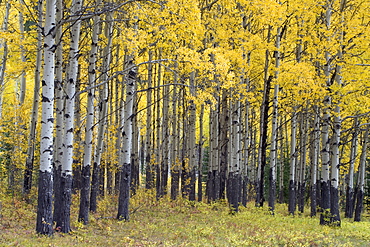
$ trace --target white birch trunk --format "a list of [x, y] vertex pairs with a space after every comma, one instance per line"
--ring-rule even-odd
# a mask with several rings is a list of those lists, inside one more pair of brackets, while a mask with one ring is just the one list
[[102, 69], [101, 81], [105, 82], [100, 91], [100, 97], [99, 120], [97, 140], [96, 146], [94, 154], [94, 163], [92, 179], [91, 187], [90, 204], [90, 211], [96, 212], [97, 208], [97, 196], [99, 189], [99, 173], [104, 143], [104, 136], [106, 132], [107, 119], [108, 107], [108, 83], [106, 83], [108, 76], [110, 66], [111, 62], [111, 53], [113, 25], [113, 20], [112, 13], [108, 13], [106, 17], [106, 25], [105, 34], [108, 39], [107, 45], [104, 49], [103, 54], [104, 59]]
[[53, 230], [52, 203], [52, 182], [53, 178], [52, 173], [53, 148], [54, 112], [54, 66], [55, 50], [56, 46], [55, 41], [55, 20], [56, 4], [55, 0], [51, 0], [46, 2], [46, 15], [44, 31], [44, 75], [42, 85], [42, 106], [41, 129], [40, 156], [39, 186], [38, 193], [37, 220], [36, 229], [37, 233], [48, 235], [51, 235]]
[[[94, 106], [95, 90], [93, 87], [96, 82], [96, 69], [98, 46], [98, 40], [99, 28], [100, 16], [96, 15], [93, 20], [94, 24], [92, 34], [92, 38], [91, 49], [89, 55], [88, 80], [88, 86], [92, 88], [88, 90], [87, 100], [86, 121], [84, 147], [83, 161], [82, 176], [82, 182], [80, 200], [79, 217], [79, 221], [85, 222], [83, 224], [88, 224], [89, 207], [90, 199], [89, 195], [90, 191], [90, 182], [91, 168], [93, 145], [93, 138], [94, 116]], [[102, 1], [97, 1], [96, 5], [96, 9], [98, 9]]]
[[135, 89], [136, 79], [136, 68], [134, 64], [130, 63], [129, 65], [131, 68], [127, 76], [126, 94], [126, 98], [124, 108], [123, 119], [124, 117], [123, 125], [122, 138], [122, 162], [120, 165], [120, 174], [121, 172], [119, 199], [117, 219], [122, 220], [129, 220], [129, 204], [130, 194], [131, 172], [131, 165], [132, 131], [133, 109]]
[[289, 193], [289, 206], [288, 206], [290, 214], [294, 215], [296, 208], [296, 182], [295, 177], [296, 161], [297, 157], [296, 142], [297, 122], [297, 118], [296, 107], [293, 107], [293, 114], [291, 122], [291, 135], [290, 156], [290, 172]]

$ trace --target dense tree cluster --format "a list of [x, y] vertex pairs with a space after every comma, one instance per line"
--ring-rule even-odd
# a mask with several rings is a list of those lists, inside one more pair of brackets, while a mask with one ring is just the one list
[[273, 214], [276, 202], [287, 203], [289, 213], [302, 212], [309, 201], [312, 216], [321, 211], [320, 224], [340, 225], [340, 209], [344, 208], [346, 217], [360, 221], [365, 192], [370, 101], [368, 96], [369, 86], [370, 2], [353, 0], [292, 1], [254, 0], [129, 1], [20, 0], [0, 2], [2, 26], [0, 34], [0, 110], [1, 122], [0, 185], [9, 191], [20, 192], [29, 200], [38, 184], [37, 232], [50, 235], [54, 225], [63, 232], [70, 232], [70, 206], [73, 193], [80, 195], [79, 220], [88, 225], [89, 211], [96, 211], [99, 197], [108, 194], [119, 194], [117, 220], [129, 220], [129, 197], [141, 187], [154, 190], [158, 200], [165, 196], [175, 199], [180, 196], [193, 200], [213, 202], [225, 198], [236, 213], [239, 206], [254, 200], [257, 207], [263, 206], [266, 199]]

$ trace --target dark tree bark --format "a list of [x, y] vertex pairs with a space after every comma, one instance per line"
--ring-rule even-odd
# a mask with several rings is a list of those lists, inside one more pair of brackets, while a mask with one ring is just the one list
[[57, 218], [56, 225], [56, 229], [59, 230], [64, 233], [67, 233], [71, 231], [70, 224], [70, 212], [72, 189], [72, 175], [70, 175], [62, 174], [60, 181], [61, 200], [60, 203], [60, 217]]
[[273, 76], [269, 76], [265, 82], [264, 89], [264, 95], [262, 104], [261, 109], [261, 117], [260, 130], [261, 134], [260, 139], [258, 172], [256, 184], [256, 207], [262, 207], [264, 202], [264, 172], [266, 164], [266, 160], [267, 138], [268, 115], [269, 103], [269, 98], [271, 83]]
[[89, 199], [90, 193], [90, 165], [89, 165], [82, 167], [81, 178], [81, 185], [82, 183], [80, 194], [80, 199], [79, 214], [78, 219], [79, 221], [84, 223], [85, 225], [88, 224], [89, 218], [88, 219], [89, 211], [89, 207], [90, 197]]
[[94, 161], [93, 168], [91, 184], [90, 204], [90, 211], [92, 212], [96, 212], [97, 210], [97, 199], [99, 188], [99, 172], [100, 168], [98, 164], [95, 162]]
[[323, 211], [320, 216], [320, 224], [322, 225], [326, 225], [330, 223], [330, 200], [331, 202], [330, 195], [331, 195], [330, 190], [329, 184], [325, 181], [323, 181], [321, 187], [321, 206]]
[[120, 177], [121, 177], [120, 182], [119, 202], [118, 209], [117, 219], [120, 220], [124, 220], [128, 221], [129, 219], [129, 201], [130, 197], [131, 169], [131, 164], [123, 164]]
[[37, 220], [36, 229], [37, 233], [51, 236], [53, 233], [53, 224], [52, 203], [52, 193], [53, 195], [52, 187], [53, 189], [52, 178], [53, 174], [49, 172], [44, 172], [40, 171], [39, 174], [38, 200], [37, 213]]

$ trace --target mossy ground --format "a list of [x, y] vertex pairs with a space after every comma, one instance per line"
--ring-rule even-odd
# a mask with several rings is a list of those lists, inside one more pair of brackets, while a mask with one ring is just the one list
[[149, 193], [140, 192], [132, 197], [131, 210], [131, 220], [127, 222], [115, 220], [117, 198], [112, 196], [100, 201], [98, 213], [91, 215], [89, 225], [85, 226], [77, 221], [78, 199], [75, 195], [72, 211], [73, 232], [69, 234], [62, 234], [57, 232], [51, 237], [40, 236], [35, 233], [36, 203], [28, 204], [14, 197], [3, 197], [0, 222], [0, 246], [295, 246], [369, 246], [370, 240], [370, 222], [365, 218], [363, 222], [355, 222], [343, 218], [341, 227], [319, 226], [319, 217], [310, 218], [306, 213], [294, 216], [287, 215], [287, 205], [277, 205], [277, 209], [274, 215], [270, 214], [267, 208], [255, 208], [253, 202], [245, 208], [241, 207], [240, 212], [232, 215], [226, 203], [220, 202], [210, 204], [194, 202], [183, 200], [171, 201], [165, 198], [157, 201], [153, 195]]

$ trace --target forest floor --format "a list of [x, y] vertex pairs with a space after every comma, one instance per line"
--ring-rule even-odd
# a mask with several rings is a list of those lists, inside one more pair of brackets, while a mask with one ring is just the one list
[[131, 219], [127, 222], [115, 220], [117, 201], [117, 197], [109, 197], [99, 202], [98, 212], [90, 216], [90, 224], [86, 226], [77, 222], [78, 204], [78, 198], [75, 196], [71, 214], [72, 227], [73, 231], [69, 234], [55, 233], [52, 237], [40, 236], [35, 233], [36, 203], [28, 204], [13, 197], [6, 197], [0, 198], [0, 246], [126, 246], [245, 246], [370, 246], [370, 224], [369, 215], [365, 215], [363, 222], [353, 222], [353, 220], [343, 219], [341, 227], [319, 226], [319, 216], [311, 218], [309, 212], [293, 216], [288, 215], [286, 205], [277, 205], [277, 209], [274, 215], [270, 214], [267, 208], [255, 208], [253, 203], [241, 208], [239, 213], [235, 214], [231, 213], [226, 203], [220, 202], [210, 204], [194, 202], [183, 200], [171, 201], [165, 198], [158, 201], [150, 194], [141, 192], [131, 198]]

